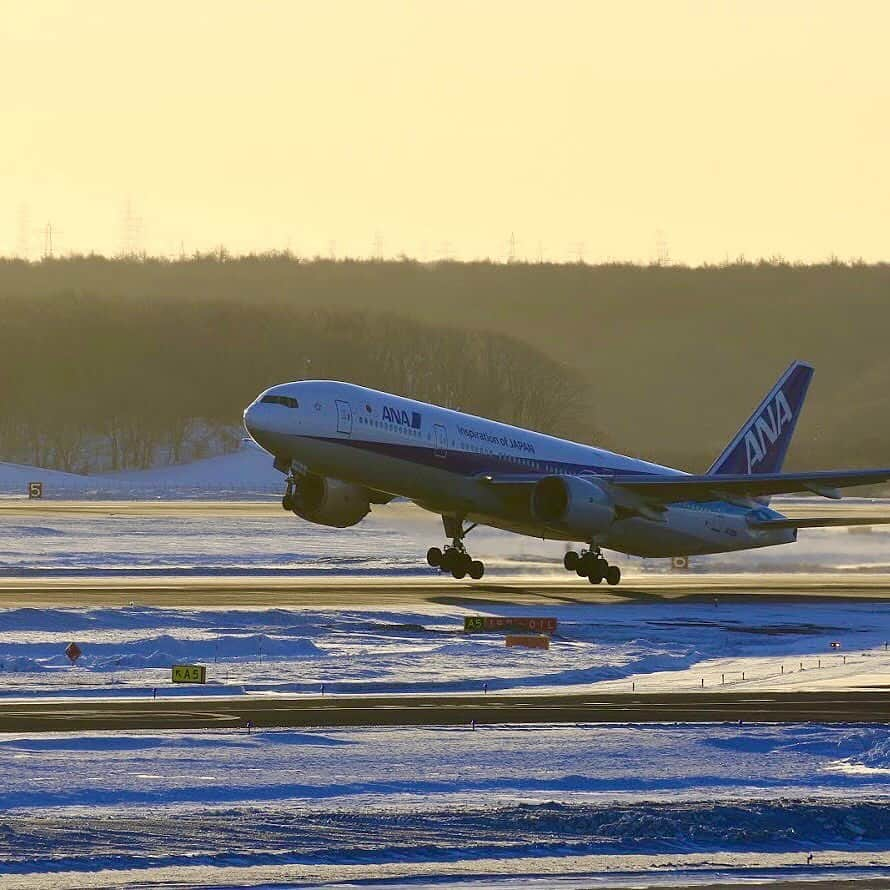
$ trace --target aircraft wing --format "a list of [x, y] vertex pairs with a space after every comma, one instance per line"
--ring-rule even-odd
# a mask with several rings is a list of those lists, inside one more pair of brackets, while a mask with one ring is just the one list
[[890, 524], [890, 518], [884, 517], [871, 518], [859, 516], [860, 517], [837, 517], [787, 518], [753, 521], [749, 521], [749, 525], [754, 529], [760, 530], [814, 528], [856, 526], [866, 526]]
[[[890, 481], [890, 468], [865, 470], [823, 471], [803, 473], [741, 474], [729, 475], [625, 475], [603, 476], [581, 472], [577, 475], [633, 494], [651, 504], [750, 499], [782, 494], [801, 493], [814, 493], [828, 498], [839, 499], [843, 488], [877, 484]], [[549, 474], [522, 474], [490, 475], [486, 474], [479, 477], [485, 484], [511, 486], [531, 486]]]
[[648, 500], [666, 504], [676, 502], [726, 500], [764, 497], [773, 495], [808, 492], [834, 499], [841, 498], [840, 489], [882, 483], [890, 480], [890, 469], [875, 469], [871, 470], [825, 471], [806, 473], [746, 474], [737, 475], [615, 476], [606, 480], [612, 485], [631, 492]]

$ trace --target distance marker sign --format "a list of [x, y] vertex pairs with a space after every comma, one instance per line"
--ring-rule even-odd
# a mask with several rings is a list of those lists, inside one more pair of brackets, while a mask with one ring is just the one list
[[464, 633], [510, 631], [547, 633], [551, 634], [556, 631], [558, 624], [557, 619], [552, 617], [526, 617], [512, 616], [508, 617], [496, 616], [464, 616]]
[[172, 682], [177, 683], [206, 683], [206, 666], [200, 665], [172, 665]]

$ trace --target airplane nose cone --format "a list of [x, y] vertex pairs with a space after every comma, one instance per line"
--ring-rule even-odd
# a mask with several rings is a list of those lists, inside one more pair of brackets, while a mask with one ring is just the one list
[[256, 420], [257, 409], [256, 406], [256, 402], [254, 402], [244, 411], [243, 418], [243, 423], [246, 431], [252, 438], [256, 438], [255, 434], [257, 429]]

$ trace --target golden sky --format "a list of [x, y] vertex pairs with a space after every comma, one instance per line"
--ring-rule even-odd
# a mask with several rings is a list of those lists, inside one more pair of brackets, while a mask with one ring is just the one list
[[505, 258], [513, 232], [517, 257], [653, 260], [660, 240], [672, 259], [693, 263], [779, 254], [793, 259], [887, 258], [890, 251], [890, 1], [666, 0], [647, 2], [448, 0], [244, 0], [0, 0], [0, 253], [42, 252], [44, 225], [53, 222], [56, 250], [118, 252], [125, 241], [125, 207], [141, 220], [128, 231], [140, 250], [170, 254], [225, 245], [231, 252], [290, 248], [299, 254], [450, 256]]

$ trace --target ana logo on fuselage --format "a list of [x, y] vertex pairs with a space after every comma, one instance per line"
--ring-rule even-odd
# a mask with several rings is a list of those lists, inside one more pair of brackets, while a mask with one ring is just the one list
[[383, 421], [387, 422], [419, 429], [421, 424], [421, 416], [419, 412], [409, 412], [404, 409], [387, 406], [384, 406], [382, 413]]
[[788, 401], [780, 389], [774, 399], [756, 419], [745, 435], [745, 440], [748, 469], [749, 474], [753, 472], [753, 468], [764, 460], [770, 447], [777, 441], [783, 430], [792, 420], [792, 413]]

